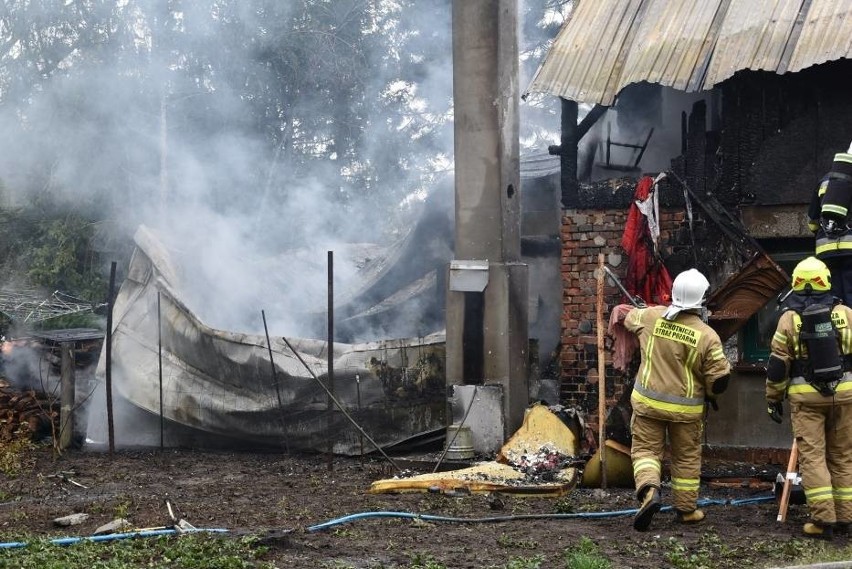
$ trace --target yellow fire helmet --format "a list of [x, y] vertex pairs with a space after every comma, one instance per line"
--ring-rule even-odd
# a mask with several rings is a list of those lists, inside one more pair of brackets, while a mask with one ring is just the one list
[[825, 263], [815, 257], [811, 256], [798, 263], [793, 272], [792, 277], [792, 290], [795, 292], [802, 292], [808, 290], [808, 287], [815, 292], [825, 292], [830, 290], [831, 286], [831, 277], [830, 272]]

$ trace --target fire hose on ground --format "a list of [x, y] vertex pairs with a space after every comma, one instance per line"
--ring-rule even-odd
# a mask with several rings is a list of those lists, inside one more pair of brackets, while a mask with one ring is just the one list
[[[324, 530], [334, 526], [369, 518], [400, 518], [434, 522], [465, 523], [493, 523], [522, 520], [563, 519], [588, 519], [627, 516], [637, 513], [639, 508], [621, 510], [600, 512], [589, 512], [554, 514], [523, 514], [507, 516], [476, 518], [462, 518], [403, 512], [385, 511], [365, 512], [353, 514], [308, 527], [305, 531], [312, 532]], [[698, 507], [704, 507], [714, 505], [740, 506], [776, 500], [775, 495], [733, 500], [701, 499], [697, 502]], [[660, 511], [671, 511], [673, 506], [663, 506]]]
[[[638, 508], [613, 511], [545, 514], [522, 514], [506, 516], [477, 518], [463, 518], [394, 511], [372, 511], [348, 515], [305, 528], [308, 533], [325, 530], [338, 525], [371, 518], [399, 518], [435, 522], [458, 523], [493, 523], [528, 520], [591, 519], [628, 516], [636, 514]], [[70, 545], [84, 541], [103, 542], [134, 538], [156, 537], [168, 535], [180, 535], [188, 533], [228, 533], [230, 530], [219, 528], [203, 528], [181, 529], [172, 528], [91, 536], [57, 538], [49, 541], [55, 545]], [[708, 499], [700, 499], [697, 503], [698, 508], [716, 505], [737, 506], [773, 501], [777, 498], [773, 495], [741, 499], [728, 500]], [[28, 547], [28, 542], [0, 542], [0, 549], [10, 549]], [[672, 511], [673, 506], [663, 506], [660, 511]]]
[[[168, 535], [181, 535], [189, 533], [228, 533], [228, 529], [214, 528], [209, 529], [197, 528], [182, 529], [174, 528], [168, 528], [164, 529], [150, 530], [79, 537], [68, 537], [51, 539], [50, 543], [56, 545], [70, 545], [86, 541], [99, 542], [103, 542], [134, 538], [156, 537]], [[7, 549], [22, 548], [30, 545], [26, 542], [7, 542], [5, 543], [0, 543], [0, 549]]]

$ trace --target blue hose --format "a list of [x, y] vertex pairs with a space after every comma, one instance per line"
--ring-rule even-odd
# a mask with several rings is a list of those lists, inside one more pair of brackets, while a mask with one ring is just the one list
[[[205, 532], [210, 533], [227, 533], [228, 529], [200, 529], [194, 528], [183, 530], [171, 529], [151, 530], [80, 537], [70, 537], [51, 539], [50, 543], [57, 545], [69, 545], [85, 541], [99, 542], [133, 538], [154, 537], [166, 535], [173, 535], [177, 534]], [[0, 543], [0, 549], [9, 549], [26, 547], [28, 542], [7, 542], [5, 543]]]
[[[305, 531], [312, 532], [320, 531], [338, 525], [362, 519], [378, 517], [383, 518], [393, 517], [398, 518], [417, 519], [425, 521], [460, 523], [489, 523], [520, 520], [543, 519], [601, 518], [633, 515], [638, 512], [638, 508], [601, 512], [589, 512], [558, 514], [534, 514], [479, 518], [462, 518], [400, 512], [387, 511], [365, 512], [346, 516], [315, 525], [307, 527]], [[701, 507], [713, 505], [744, 505], [775, 500], [775, 496], [767, 496], [736, 500], [699, 499], [696, 506]], [[663, 506], [660, 511], [672, 511], [672, 506]]]

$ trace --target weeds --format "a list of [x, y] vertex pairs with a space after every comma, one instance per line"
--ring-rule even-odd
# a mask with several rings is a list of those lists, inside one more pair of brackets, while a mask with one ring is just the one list
[[513, 558], [505, 565], [505, 569], [539, 569], [544, 561], [544, 557], [540, 555], [537, 555], [531, 558]]
[[119, 501], [114, 507], [113, 512], [115, 518], [127, 518], [133, 501], [128, 498], [124, 498]]
[[45, 539], [34, 539], [25, 547], [17, 549], [0, 549], [0, 566], [24, 569], [87, 569], [93, 567], [105, 567], [104, 560], [109, 559], [108, 567], [112, 569], [130, 569], [138, 567], [184, 567], [198, 569], [272, 569], [272, 564], [261, 561], [261, 556], [268, 550], [256, 546], [255, 538], [232, 539], [200, 533], [176, 537], [162, 537], [154, 539], [122, 540], [107, 542], [93, 542], [85, 540], [72, 545], [60, 547]]
[[410, 569], [446, 569], [445, 565], [437, 561], [432, 556], [416, 553], [412, 555]]
[[704, 551], [692, 553], [688, 547], [680, 542], [675, 537], [671, 537], [665, 542], [668, 549], [664, 555], [665, 559], [676, 569], [712, 569], [719, 565], [713, 564], [709, 556]]
[[565, 552], [564, 556], [566, 569], [609, 569], [611, 566], [610, 562], [602, 556], [597, 545], [590, 539], [582, 536], [576, 546]]
[[534, 540], [524, 540], [513, 538], [505, 534], [501, 534], [497, 539], [498, 545], [505, 548], [513, 548], [530, 550], [537, 549], [540, 545]]
[[29, 437], [28, 429], [20, 429], [12, 438], [11, 440], [0, 443], [0, 471], [10, 478], [14, 478], [32, 469], [34, 465], [34, 460], [31, 456], [31, 452], [35, 447]]

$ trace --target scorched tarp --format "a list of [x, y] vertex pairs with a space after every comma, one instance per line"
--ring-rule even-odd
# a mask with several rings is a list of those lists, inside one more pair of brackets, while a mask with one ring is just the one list
[[[184, 444], [179, 435], [192, 434], [192, 444], [219, 443], [215, 446], [266, 447], [295, 450], [333, 451], [344, 455], [375, 451], [341, 411], [329, 403], [328, 394], [280, 337], [271, 337], [272, 366], [266, 336], [231, 332], [209, 328], [186, 307], [175, 284], [178, 274], [168, 252], [152, 231], [143, 227], [135, 235], [136, 249], [114, 304], [111, 361], [112, 398], [129, 403], [129, 407], [150, 417], [147, 426], [159, 424], [161, 401], [166, 445]], [[436, 435], [446, 427], [446, 393], [444, 373], [444, 335], [440, 334], [411, 340], [392, 340], [362, 344], [333, 344], [334, 396], [366, 433], [383, 448]], [[327, 342], [310, 339], [286, 338], [320, 381], [327, 381]], [[115, 445], [140, 444], [143, 421], [137, 417], [137, 424], [128, 424], [126, 411], [115, 418]], [[104, 443], [103, 418], [107, 411], [97, 408], [88, 416], [88, 440]], [[96, 377], [102, 389], [106, 374], [106, 350], [102, 351]], [[144, 440], [159, 444], [159, 432]]]

